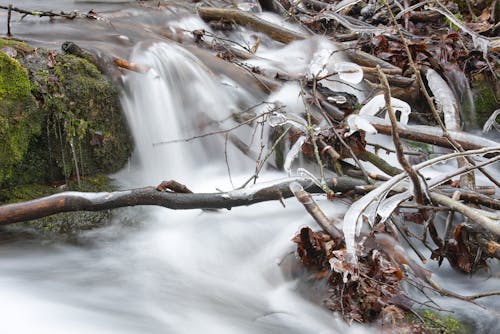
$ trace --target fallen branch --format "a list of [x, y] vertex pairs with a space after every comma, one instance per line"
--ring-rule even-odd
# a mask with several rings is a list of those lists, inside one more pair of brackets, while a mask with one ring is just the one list
[[[101, 192], [97, 193], [83, 192], [66, 192], [25, 202], [0, 206], [0, 225], [12, 224], [18, 222], [31, 220], [63, 212], [82, 211], [98, 211], [132, 206], [145, 205], [160, 206], [176, 210], [187, 209], [228, 209], [239, 206], [245, 206], [266, 201], [278, 200], [294, 196], [288, 187], [291, 182], [298, 182], [309, 192], [321, 193], [323, 191], [307, 178], [288, 178], [266, 183], [259, 184], [248, 188], [226, 192], [214, 193], [180, 193], [159, 191], [154, 187], [147, 187], [136, 189], [112, 192]], [[329, 187], [336, 192], [343, 192], [351, 190], [366, 183], [361, 180], [348, 177], [340, 177], [328, 179]]]
[[15, 7], [10, 6], [6, 6], [0, 5], [0, 9], [4, 9], [9, 11], [13, 11], [22, 14], [23, 18], [28, 15], [42, 17], [50, 17], [48, 18], [60, 17], [68, 19], [82, 18], [93, 19], [99, 19], [92, 10], [85, 14], [80, 13], [76, 11], [71, 12], [67, 13], [68, 12], [61, 11], [57, 13], [51, 11], [47, 11], [27, 10]]
[[369, 151], [363, 151], [365, 152], [361, 152], [358, 156], [361, 160], [367, 161], [371, 163], [376, 167], [385, 173], [391, 176], [394, 176], [403, 172], [404, 171], [400, 169], [391, 165], [385, 160], [381, 158], [377, 155]]
[[201, 18], [205, 20], [222, 20], [231, 21], [241, 25], [246, 26], [257, 31], [264, 33], [275, 40], [284, 43], [289, 43], [296, 40], [306, 39], [304, 38], [308, 37], [304, 34], [289, 30], [280, 26], [264, 20], [252, 14], [243, 11], [232, 9], [202, 7], [198, 8], [198, 13]]
[[[405, 125], [398, 123], [398, 132], [401, 138], [430, 144], [442, 147], [453, 149], [452, 145], [444, 135], [442, 129], [435, 127], [419, 125]], [[473, 150], [485, 147], [493, 147], [499, 144], [489, 139], [460, 131], [448, 131], [449, 135], [466, 150]], [[384, 119], [377, 117], [364, 115], [363, 117], [367, 118], [379, 133], [391, 135], [392, 131], [391, 125]]]
[[471, 220], [477, 223], [487, 230], [494, 233], [498, 236], [500, 236], [500, 215], [496, 214], [496, 218], [490, 218], [491, 213], [486, 211], [469, 207], [447, 196], [434, 192], [430, 193], [431, 199], [436, 202], [460, 213], [467, 217]]
[[338, 246], [343, 239], [342, 231], [335, 227], [333, 223], [325, 214], [314, 200], [309, 192], [305, 191], [301, 185], [297, 183], [290, 183], [290, 188], [299, 202], [303, 205], [306, 210], [314, 219], [323, 230], [330, 235], [337, 246]]

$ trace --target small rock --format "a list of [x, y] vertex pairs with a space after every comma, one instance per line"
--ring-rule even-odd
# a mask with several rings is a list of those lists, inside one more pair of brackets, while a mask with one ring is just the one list
[[0, 51], [4, 53], [8, 56], [12, 58], [15, 58], [17, 55], [17, 50], [11, 47], [4, 47], [0, 49]]

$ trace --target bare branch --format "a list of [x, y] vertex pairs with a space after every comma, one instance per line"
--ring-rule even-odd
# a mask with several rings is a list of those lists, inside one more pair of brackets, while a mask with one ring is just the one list
[[332, 221], [327, 217], [312, 197], [311, 194], [304, 190], [302, 186], [299, 183], [293, 182], [289, 185], [291, 190], [299, 202], [304, 206], [307, 211], [321, 227], [324, 231], [330, 235], [337, 246], [343, 239], [343, 233], [339, 229], [334, 226]]
[[[123, 191], [94, 193], [86, 192], [66, 192], [25, 202], [0, 206], [0, 225], [3, 225], [40, 218], [58, 213], [77, 211], [98, 211], [130, 206], [147, 205], [160, 206], [176, 210], [197, 209], [228, 209], [239, 206], [245, 206], [261, 202], [275, 200], [294, 196], [288, 187], [291, 182], [299, 182], [304, 188], [311, 192], [321, 193], [323, 191], [307, 178], [296, 177], [283, 179], [267, 183], [263, 183], [244, 189], [218, 193], [179, 193], [159, 191], [154, 187], [148, 187]], [[361, 180], [343, 176], [328, 180], [329, 187], [336, 192], [346, 192], [366, 183]]]
[[491, 214], [485, 211], [469, 207], [447, 196], [434, 192], [430, 193], [430, 195], [432, 200], [436, 202], [446, 206], [461, 213], [462, 214], [491, 232], [495, 233], [498, 236], [500, 236], [500, 215], [496, 214], [496, 219], [493, 219], [487, 216], [487, 215]]
[[401, 142], [399, 137], [398, 128], [398, 124], [395, 113], [392, 107], [391, 100], [391, 93], [389, 84], [385, 75], [379, 68], [377, 68], [380, 81], [383, 88], [384, 94], [385, 104], [393, 129], [392, 134], [398, 160], [401, 165], [408, 175], [411, 180], [413, 184], [415, 201], [420, 205], [424, 205], [424, 198], [422, 188], [420, 181], [419, 176], [416, 171], [412, 167], [407, 160], [404, 155], [404, 150]]

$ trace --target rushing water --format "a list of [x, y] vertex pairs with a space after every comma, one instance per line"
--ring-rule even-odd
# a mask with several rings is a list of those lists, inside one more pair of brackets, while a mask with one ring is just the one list
[[[198, 333], [309, 333], [356, 332], [356, 326], [348, 328], [344, 323], [297, 293], [296, 281], [285, 276], [279, 264], [292, 252], [291, 238], [301, 225], [310, 221], [303, 209], [290, 200], [285, 211], [278, 202], [261, 204], [248, 208], [237, 208], [227, 212], [175, 212], [158, 208], [126, 210], [118, 214], [112, 226], [82, 234], [79, 246], [57, 245], [46, 246], [23, 242], [3, 246], [0, 250], [0, 285], [4, 292], [0, 307], [3, 317], [0, 327], [2, 333], [109, 333]], [[250, 99], [248, 94], [235, 94], [233, 86], [222, 85], [208, 75], [203, 65], [179, 45], [155, 44], [144, 51], [139, 48], [132, 59], [153, 68], [147, 75], [134, 74], [127, 78], [123, 102], [136, 143], [136, 152], [131, 167], [118, 175], [119, 180], [128, 185], [147, 184], [172, 177], [192, 185], [194, 190], [215, 190], [214, 187], [229, 187], [224, 157], [211, 138], [181, 145], [155, 144], [193, 135], [192, 128], [202, 113], [217, 119], [227, 118], [229, 111]], [[244, 164], [233, 165], [234, 182], [244, 182]], [[141, 221], [140, 225], [122, 226], [128, 215]], [[228, 149], [227, 156], [237, 155], [236, 151]], [[275, 178], [284, 176], [275, 174], [266, 177]]]
[[[303, 208], [292, 199], [286, 202], [286, 210], [277, 202], [257, 204], [248, 208], [236, 208], [229, 211], [174, 211], [152, 207], [118, 210], [110, 226], [80, 234], [76, 245], [53, 243], [46, 244], [41, 240], [6, 242], [0, 246], [0, 334], [34, 333], [353, 333], [370, 331], [367, 327], [348, 326], [336, 317], [302, 295], [300, 285], [286, 259], [294, 249], [290, 240], [302, 225], [315, 225]], [[45, 45], [50, 40], [60, 42], [68, 37], [93, 46], [109, 43], [104, 49], [119, 53], [136, 44], [130, 60], [152, 68], [147, 74], [132, 73], [126, 77], [122, 101], [136, 144], [136, 149], [129, 166], [114, 177], [124, 187], [153, 185], [167, 179], [175, 179], [198, 191], [228, 190], [232, 187], [228, 175], [230, 169], [233, 184], [240, 185], [253, 173], [256, 163], [230, 146], [225, 149], [224, 136], [219, 135], [173, 143], [167, 142], [195, 137], [208, 132], [233, 126], [228, 117], [233, 110], [241, 110], [261, 101], [253, 90], [246, 90], [233, 80], [209, 71], [203, 63], [186, 49], [174, 43], [138, 42], [145, 33], [140, 29], [117, 24], [122, 30], [110, 32], [96, 24], [98, 41], [90, 39], [80, 29], [88, 23], [76, 22], [51, 35], [46, 35], [52, 23], [29, 20], [26, 27], [17, 22], [14, 27], [21, 35]], [[286, 52], [263, 47], [262, 56], [271, 61], [258, 60], [259, 65], [267, 65], [272, 70], [292, 66], [287, 71], [303, 71], [317, 49], [325, 46], [325, 41], [311, 40], [289, 46]], [[155, 14], [148, 20], [141, 8], [128, 9], [134, 2], [103, 1], [94, 5], [111, 17], [127, 14], [137, 25], [170, 19], [167, 15]], [[297, 87], [289, 86], [269, 98], [300, 109]], [[490, 291], [498, 281], [486, 281], [484, 276], [470, 281], [466, 279], [456, 284], [456, 291], [471, 291], [481, 284]], [[468, 309], [471, 315], [481, 314], [486, 323], [483, 330], [495, 330], [491, 315]], [[73, 4], [79, 8], [87, 8], [88, 2], [59, 1], [56, 6]], [[347, 208], [330, 204], [329, 214], [341, 214]], [[174, 24], [179, 26], [189, 24], [202, 25], [198, 19], [191, 18]], [[253, 134], [247, 129], [240, 129], [235, 133], [249, 140]], [[282, 174], [266, 172], [259, 180], [280, 178]], [[29, 9], [39, 2], [21, 1]], [[452, 307], [465, 314], [464, 303]], [[211, 120], [219, 121], [216, 128], [210, 126]], [[149, 29], [152, 41], [159, 38]], [[445, 272], [444, 277], [455, 275]]]

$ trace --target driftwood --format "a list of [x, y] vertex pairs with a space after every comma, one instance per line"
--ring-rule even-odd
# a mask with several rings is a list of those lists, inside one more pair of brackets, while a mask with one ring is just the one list
[[[147, 187], [123, 191], [94, 193], [86, 192], [65, 192], [29, 201], [0, 206], [0, 225], [4, 225], [31, 220], [63, 212], [82, 211], [98, 211], [130, 206], [147, 205], [160, 206], [176, 210], [187, 209], [228, 209], [239, 206], [245, 206], [266, 201], [279, 200], [294, 196], [289, 187], [290, 182], [299, 182], [307, 192], [315, 193], [322, 192], [321, 188], [317, 187], [313, 182], [305, 178], [289, 178], [266, 183], [259, 184], [252, 187], [225, 192], [215, 193], [184, 193], [161, 191], [165, 187]], [[336, 192], [345, 192], [366, 184], [361, 180], [345, 176], [328, 179], [329, 187]]]

